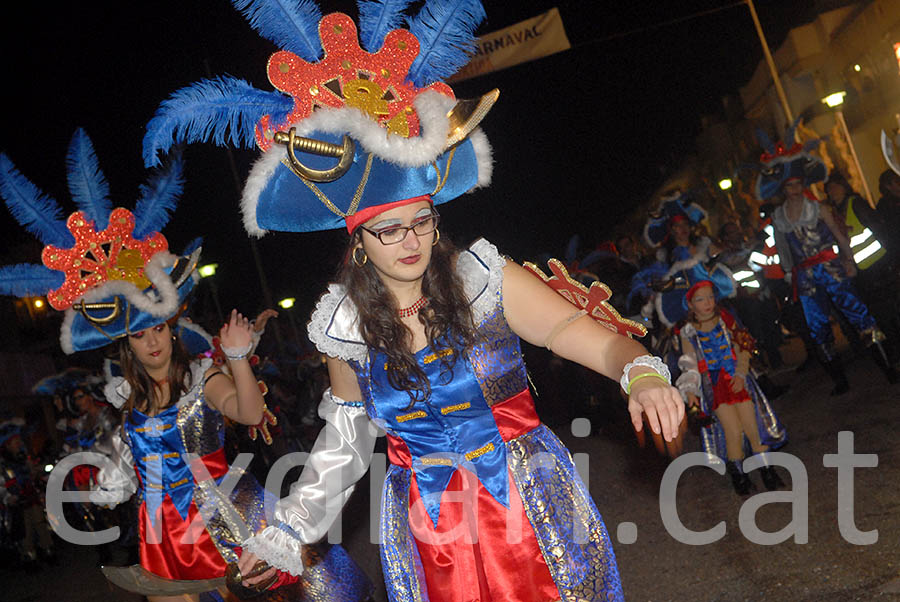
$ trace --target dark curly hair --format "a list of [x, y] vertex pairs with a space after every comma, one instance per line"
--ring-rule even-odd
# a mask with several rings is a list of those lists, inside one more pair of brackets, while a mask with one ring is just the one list
[[[125, 379], [131, 387], [131, 393], [122, 408], [122, 426], [130, 418], [133, 408], [143, 412], [163, 410], [163, 407], [154, 407], [153, 400], [156, 396], [156, 388], [161, 395], [161, 386], [151, 378], [144, 367], [136, 357], [130, 347], [127, 336], [119, 340], [118, 345], [119, 356], [122, 372]], [[167, 377], [169, 388], [169, 405], [176, 403], [183, 394], [192, 386], [191, 379], [190, 363], [192, 359], [190, 355], [183, 345], [180, 339], [174, 338], [172, 342], [172, 355]], [[171, 332], [174, 321], [167, 324]]]
[[[411, 330], [400, 320], [396, 301], [370, 262], [358, 267], [352, 260], [353, 249], [360, 243], [361, 231], [357, 230], [351, 237], [338, 277], [338, 282], [345, 286], [359, 313], [360, 332], [369, 348], [383, 352], [388, 357], [388, 381], [393, 388], [408, 392], [411, 406], [430, 397], [431, 386], [426, 375], [415, 359], [411, 346], [413, 336]], [[428, 305], [418, 313], [418, 319], [424, 325], [429, 349], [435, 349], [451, 347], [455, 353], [440, 357], [442, 379], [449, 379], [459, 351], [468, 351], [477, 340], [475, 327], [468, 300], [455, 266], [459, 250], [443, 236], [433, 247], [431, 259], [422, 279], [422, 293], [428, 300]]]

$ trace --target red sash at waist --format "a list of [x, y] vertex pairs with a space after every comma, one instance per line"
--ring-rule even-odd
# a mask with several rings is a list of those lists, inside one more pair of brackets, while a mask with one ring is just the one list
[[[502, 439], [504, 443], [529, 432], [541, 424], [534, 408], [534, 401], [527, 388], [519, 393], [505, 400], [494, 405], [490, 408]], [[387, 452], [389, 461], [393, 464], [405, 468], [411, 468], [412, 464], [411, 455], [406, 444], [398, 437], [387, 434], [388, 448]]]
[[833, 248], [829, 247], [812, 256], [805, 259], [793, 268], [792, 273], [793, 301], [798, 300], [798, 285], [797, 280], [799, 270], [804, 269], [830, 261], [839, 257]]

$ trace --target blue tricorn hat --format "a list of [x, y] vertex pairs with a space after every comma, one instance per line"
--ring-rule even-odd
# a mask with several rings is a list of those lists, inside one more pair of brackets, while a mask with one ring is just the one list
[[652, 247], [657, 247], [665, 241], [669, 233], [669, 224], [681, 219], [686, 220], [691, 226], [695, 226], [707, 218], [707, 213], [705, 209], [693, 201], [690, 194], [677, 191], [672, 194], [662, 198], [658, 210], [650, 214], [646, 223], [643, 234], [645, 242]]
[[768, 200], [780, 193], [785, 182], [795, 179], [800, 180], [805, 188], [817, 182], [825, 181], [827, 174], [827, 168], [821, 159], [808, 153], [819, 146], [821, 139], [810, 140], [804, 144], [795, 141], [795, 132], [799, 119], [787, 130], [784, 142], [773, 143], [763, 131], [757, 131], [757, 137], [765, 150], [762, 156], [755, 188], [757, 199]]
[[19, 172], [5, 154], [0, 154], [0, 192], [15, 219], [45, 244], [42, 256], [42, 264], [20, 264], [0, 268], [0, 293], [21, 297], [46, 296], [50, 307], [65, 312], [60, 339], [63, 352], [70, 353], [102, 347], [119, 338], [169, 320], [182, 309], [194, 285], [200, 248], [185, 257], [168, 253], [168, 241], [157, 231], [166, 224], [182, 190], [180, 157], [176, 157], [166, 169], [157, 171], [142, 188], [134, 212], [121, 208], [112, 208], [108, 184], [100, 169], [92, 144], [82, 129], [75, 132], [70, 144], [67, 159], [69, 189], [79, 209], [63, 221], [61, 208]]
[[[360, 1], [359, 35], [351, 18], [338, 12], [323, 16], [312, 1], [291, 6], [266, 0], [232, 0], [259, 33], [282, 48], [268, 59], [268, 78], [278, 92], [261, 91], [231, 76], [204, 80], [180, 90], [165, 101], [148, 125], [143, 147], [145, 162], [150, 166], [176, 141], [207, 141], [246, 147], [255, 145], [264, 150], [246, 181], [241, 203], [245, 228], [250, 235], [261, 236], [270, 230], [300, 232], [347, 227], [349, 231], [394, 204], [424, 200], [438, 205], [491, 182], [491, 148], [478, 125], [499, 96], [496, 90], [472, 101], [457, 101], [450, 87], [441, 81], [465, 65], [474, 49], [474, 30], [485, 14], [479, 0], [428, 0], [414, 18], [408, 19], [402, 13], [409, 3]], [[406, 20], [409, 30], [398, 27]]]

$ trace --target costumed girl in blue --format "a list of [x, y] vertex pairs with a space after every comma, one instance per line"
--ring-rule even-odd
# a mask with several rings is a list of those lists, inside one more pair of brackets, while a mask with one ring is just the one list
[[[22, 296], [45, 295], [51, 307], [65, 312], [60, 341], [66, 354], [113, 345], [117, 348], [123, 376], [106, 383], [106, 399], [122, 411], [121, 426], [113, 432], [110, 459], [100, 469], [92, 502], [112, 506], [139, 494], [140, 567], [104, 567], [111, 581], [148, 596], [151, 601], [197, 599], [199, 593], [223, 591], [227, 563], [237, 564], [242, 541], [266, 526], [263, 489], [250, 474], [241, 475], [231, 492], [218, 489], [229, 470], [223, 447], [225, 417], [250, 426], [262, 422], [263, 398], [247, 359], [251, 344], [251, 324], [234, 310], [219, 334], [231, 376], [224, 374], [209, 358], [194, 362], [172, 329], [193, 288], [200, 249], [183, 256], [173, 255], [159, 229], [167, 223], [182, 188], [180, 159], [158, 173], [144, 187], [134, 212], [112, 206], [107, 185], [88, 137], [80, 129], [74, 135], [68, 152], [69, 186], [79, 209], [63, 222], [60, 207], [20, 174], [5, 155], [0, 155], [0, 190], [15, 218], [44, 242], [43, 265], [13, 265], [0, 270], [0, 292]], [[360, 600], [368, 596], [369, 584], [340, 548], [332, 548], [324, 558], [310, 550], [318, 559], [303, 580], [273, 576], [283, 588], [276, 591], [280, 599]]]
[[[244, 550], [289, 573], [302, 574], [304, 547], [322, 538], [370, 462], [376, 437], [372, 424], [387, 432], [389, 465], [384, 485], [381, 518], [382, 562], [388, 597], [392, 602], [622, 600], [621, 584], [607, 531], [564, 446], [537, 418], [529, 391], [518, 337], [622, 381], [636, 428], [644, 411], [655, 429], [672, 439], [685, 409], [678, 393], [668, 382], [665, 366], [635, 341], [599, 326], [520, 266], [508, 261], [484, 239], [458, 251], [440, 233], [437, 206], [491, 180], [491, 152], [485, 135], [477, 126], [498, 96], [495, 91], [475, 101], [459, 101], [442, 81], [466, 62], [483, 9], [479, 2], [428, 2], [404, 30], [401, 3], [360, 2], [360, 28], [347, 15], [297, 11], [290, 20], [308, 27], [289, 36], [267, 2], [237, 2], [260, 32], [284, 47], [268, 60], [270, 82], [288, 95], [254, 91], [255, 106], [242, 100], [250, 94], [240, 82], [222, 79], [198, 83], [168, 100], [148, 127], [145, 151], [150, 159], [171, 145], [173, 135], [193, 141], [233, 135], [235, 140], [255, 140], [265, 151], [251, 171], [242, 200], [245, 227], [252, 236], [271, 230], [301, 232], [345, 227], [350, 235], [338, 279], [321, 298], [309, 324], [309, 337], [326, 356], [331, 383], [318, 410], [326, 422], [300, 478], [275, 510], [279, 522], [244, 542]], [[200, 116], [216, 86], [235, 102], [232, 114]], [[259, 114], [264, 98], [271, 109]]]
[[[786, 442], [787, 436], [758, 384], [750, 365], [750, 357], [754, 347], [754, 340], [729, 312], [717, 305], [717, 300], [733, 292], [733, 281], [720, 275], [711, 275], [693, 282], [684, 297], [684, 306], [688, 313], [686, 321], [677, 331], [681, 344], [682, 354], [678, 362], [681, 373], [677, 380], [677, 386], [690, 406], [696, 406], [712, 420], [701, 428], [701, 443], [712, 464], [727, 458], [727, 469], [736, 492], [744, 496], [754, 487], [741, 468], [747, 444], [754, 455], [779, 448]], [[766, 489], [773, 490], [783, 484], [772, 466], [766, 464], [760, 471]]]
[[[802, 145], [794, 141], [794, 127], [785, 136], [792, 144], [788, 148], [782, 143], [773, 144], [760, 132], [760, 138], [767, 150], [761, 157], [762, 165], [756, 184], [756, 196], [765, 202], [782, 193], [785, 202], [774, 210], [773, 219], [776, 246], [782, 267], [793, 288], [794, 299], [800, 301], [813, 341], [817, 345], [820, 358], [834, 382], [833, 396], [844, 393], [850, 389], [846, 376], [833, 347], [833, 333], [828, 319], [832, 304], [840, 310], [868, 345], [872, 346], [879, 366], [886, 367], [886, 357], [881, 346], [885, 338], [866, 306], [857, 295], [851, 280], [857, 272], [849, 242], [828, 210], [821, 210], [820, 204], [809, 189], [810, 185], [824, 180], [827, 172], [822, 160], [812, 156], [807, 151], [819, 144], [818, 140]], [[840, 251], [840, 256], [835, 250], [836, 245]]]

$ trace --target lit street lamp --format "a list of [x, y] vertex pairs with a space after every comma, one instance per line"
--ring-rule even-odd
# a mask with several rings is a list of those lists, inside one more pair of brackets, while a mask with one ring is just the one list
[[201, 277], [206, 278], [215, 275], [218, 265], [219, 264], [213, 263], [212, 264], [202, 265], [198, 270]]
[[218, 265], [216, 262], [198, 267], [198, 272], [203, 279], [209, 282], [213, 300], [217, 313], [219, 323], [224, 323], [224, 315], [220, 303], [216, 283], [214, 278], [212, 278], [216, 273]]
[[835, 112], [836, 119], [840, 126], [847, 141], [855, 167], [860, 176], [862, 183], [864, 194], [869, 205], [874, 209], [875, 205], [863, 171], [851, 136], [841, 108], [843, 104], [846, 91], [839, 91], [828, 95], [820, 101], [830, 108], [836, 109]]
[[733, 198], [730, 191], [733, 185], [732, 179], [728, 178], [723, 178], [718, 183], [719, 188], [725, 193], [732, 211], [737, 212]]
[[298, 350], [301, 347], [299, 334], [297, 328], [292, 309], [294, 307], [296, 299], [292, 297], [284, 298], [277, 302], [277, 305], [286, 311], [295, 339]]

